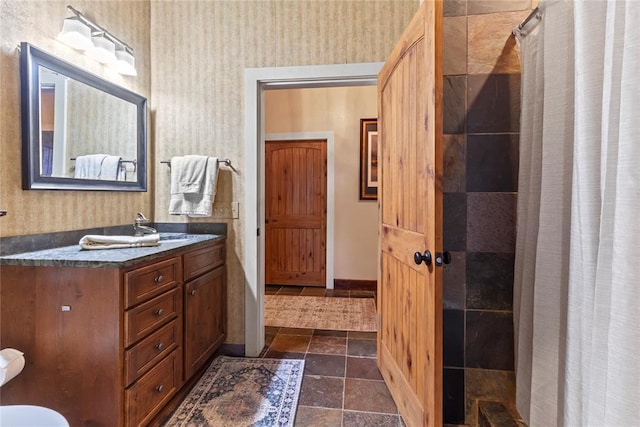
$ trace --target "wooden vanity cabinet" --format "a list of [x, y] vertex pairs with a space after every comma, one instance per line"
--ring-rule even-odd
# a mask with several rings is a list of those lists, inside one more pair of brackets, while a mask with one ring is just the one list
[[184, 370], [185, 378], [189, 378], [201, 368], [223, 342], [226, 336], [226, 271], [224, 266], [226, 255], [224, 243], [220, 243], [213, 246], [194, 251], [184, 256], [185, 303], [184, 308], [185, 327], [184, 346], [185, 365]]
[[0, 270], [0, 347], [16, 347], [25, 353], [26, 365], [22, 373], [4, 386], [0, 392], [0, 404], [31, 404], [49, 407], [63, 414], [72, 426], [132, 426], [147, 425], [170, 401], [195, 372], [207, 362], [225, 338], [226, 304], [225, 241], [213, 241], [207, 245], [177, 253], [169, 257], [125, 268], [2, 266]]
[[182, 359], [182, 316], [183, 308], [182, 261], [180, 255], [124, 272], [124, 316], [123, 321], [124, 331], [125, 425], [130, 426], [146, 425], [151, 418], [171, 399], [180, 388], [183, 382]]

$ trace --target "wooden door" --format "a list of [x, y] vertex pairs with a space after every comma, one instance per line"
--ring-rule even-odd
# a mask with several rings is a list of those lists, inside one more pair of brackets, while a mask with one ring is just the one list
[[265, 270], [267, 284], [317, 286], [325, 286], [326, 278], [326, 193], [327, 157], [326, 140], [300, 140], [296, 141], [266, 141], [265, 166]]
[[[436, 265], [436, 252], [442, 252], [442, 151], [442, 82], [441, 61], [442, 1], [424, 1], [378, 76], [379, 133], [381, 160], [379, 195], [381, 224], [380, 240], [381, 256], [378, 286], [380, 323], [378, 338], [378, 366], [407, 426], [433, 426], [442, 424], [442, 268]], [[427, 267], [424, 259], [426, 250], [430, 251], [431, 261]]]

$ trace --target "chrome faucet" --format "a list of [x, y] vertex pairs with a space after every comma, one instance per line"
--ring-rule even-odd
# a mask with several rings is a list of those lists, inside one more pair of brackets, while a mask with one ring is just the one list
[[158, 233], [156, 229], [149, 226], [141, 225], [152, 222], [142, 214], [144, 213], [138, 212], [133, 224], [134, 230], [134, 236], [138, 237], [142, 236], [146, 234], [151, 234]]

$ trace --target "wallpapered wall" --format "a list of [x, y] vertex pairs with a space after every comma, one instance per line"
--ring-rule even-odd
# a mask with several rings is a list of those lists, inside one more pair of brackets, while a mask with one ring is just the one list
[[[20, 1], [2, 0], [0, 8], [0, 209], [8, 210], [8, 215], [0, 219], [0, 237], [125, 224], [131, 222], [139, 210], [151, 214], [153, 195], [153, 175], [149, 181], [150, 191], [142, 193], [69, 191], [23, 191], [21, 183], [21, 133], [19, 56], [17, 45], [24, 40], [51, 54], [74, 64], [88, 71], [149, 98], [151, 88], [150, 45], [149, 29], [150, 3], [143, 1], [74, 1], [73, 6], [132, 46], [136, 57], [137, 77], [123, 77], [54, 39], [61, 29], [64, 18], [71, 15], [66, 9], [67, 1]], [[151, 142], [150, 159], [153, 167], [153, 146]]]
[[265, 91], [265, 130], [267, 134], [328, 131], [333, 132], [334, 140], [334, 185], [327, 192], [333, 192], [335, 201], [334, 218], [334, 279], [376, 280], [378, 269], [378, 209], [376, 200], [359, 200], [360, 148], [360, 118], [377, 118], [377, 86], [347, 87], [271, 90]]
[[[244, 68], [384, 61], [418, 7], [418, 1], [274, 1], [153, 2], [151, 6], [152, 110], [157, 160], [170, 159], [173, 155], [202, 154], [229, 157], [238, 168], [238, 172], [224, 171], [220, 177], [216, 201], [243, 201], [247, 183], [244, 178], [243, 101]], [[245, 280], [242, 265], [243, 243], [240, 238], [246, 225], [241, 218], [229, 221], [228, 258], [228, 343], [244, 343], [244, 294]], [[185, 220], [168, 216], [168, 193], [170, 178], [168, 171], [158, 166], [156, 174], [155, 220]]]
[[[81, 144], [68, 144], [64, 160], [69, 163], [69, 168], [64, 169], [73, 178], [75, 163], [69, 159], [82, 155], [102, 153], [121, 156], [123, 160], [132, 160], [137, 158], [137, 109], [134, 105], [84, 84], [76, 81], [69, 81], [67, 88], [67, 137], [69, 141], [79, 141]], [[123, 164], [127, 169], [129, 180], [136, 180], [136, 175], [133, 171], [133, 166], [129, 164]]]

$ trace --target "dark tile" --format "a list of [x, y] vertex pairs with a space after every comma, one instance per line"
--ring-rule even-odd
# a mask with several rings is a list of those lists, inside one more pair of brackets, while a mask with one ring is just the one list
[[300, 296], [325, 296], [326, 289], [324, 288], [320, 288], [306, 287], [301, 291]]
[[376, 357], [376, 349], [377, 343], [375, 340], [361, 339], [353, 339], [349, 338], [348, 341], [347, 355], [351, 356], [372, 357]]
[[270, 345], [273, 341], [276, 335], [272, 334], [265, 334], [265, 346], [270, 346]]
[[290, 335], [284, 335], [280, 332], [274, 339], [270, 346], [271, 351], [292, 352], [305, 353], [307, 350], [312, 336]]
[[[513, 253], [515, 249], [516, 201], [517, 193], [468, 193], [466, 198], [467, 212], [467, 218], [466, 249], [471, 252], [504, 252]], [[445, 242], [447, 236], [445, 228]]]
[[308, 351], [309, 353], [324, 354], [332, 354], [345, 355], [346, 353], [347, 339], [343, 337], [338, 337], [314, 335], [311, 340]]
[[463, 75], [467, 74], [467, 16], [461, 16], [459, 17], [445, 17], [443, 20], [443, 38], [442, 71], [444, 75]]
[[466, 191], [471, 192], [516, 192], [518, 188], [519, 142], [519, 136], [515, 134], [501, 134], [497, 135], [468, 135], [466, 153]]
[[464, 192], [466, 187], [465, 175], [466, 161], [465, 134], [458, 135], [444, 135], [443, 140], [443, 191], [447, 193]]
[[299, 400], [299, 404], [305, 406], [332, 408], [342, 408], [343, 401], [344, 379], [342, 378], [315, 376], [304, 375]]
[[471, 252], [467, 254], [466, 275], [467, 279], [466, 308], [471, 309], [500, 310], [512, 310], [513, 302], [514, 260], [514, 255], [509, 253], [483, 253]]
[[512, 415], [501, 402], [482, 401], [478, 403], [479, 408], [479, 412], [478, 414], [479, 420], [478, 427], [484, 427], [498, 426], [503, 427], [518, 427], [518, 424]]
[[313, 330], [313, 335], [316, 336], [322, 336], [341, 337], [347, 337], [347, 331], [329, 330], [325, 330], [315, 329], [317, 330]]
[[491, 13], [513, 11], [526, 10], [531, 9], [531, 0], [511, 0], [507, 1], [503, 0], [472, 0], [468, 2], [467, 9], [467, 15], [473, 15]]
[[378, 369], [376, 359], [359, 357], [347, 357], [346, 370], [346, 378], [352, 378], [378, 380], [383, 379]]
[[[472, 75], [503, 74], [516, 74], [521, 72], [520, 50], [516, 39], [512, 34], [513, 28], [526, 19], [531, 10], [525, 10], [516, 12], [498, 13], [471, 16], [467, 17], [467, 74]], [[448, 18], [452, 20], [461, 18]]]
[[342, 410], [338, 409], [317, 408], [305, 406], [298, 406], [295, 421], [295, 426], [306, 427], [342, 427]]
[[451, 424], [464, 424], [465, 420], [465, 381], [464, 369], [455, 369], [445, 368], [443, 371], [443, 415], [444, 423]]
[[377, 333], [375, 332], [367, 332], [353, 331], [349, 331], [348, 336], [351, 340], [352, 338], [361, 339], [365, 339], [376, 340], [377, 338]]
[[280, 290], [276, 293], [279, 295], [286, 295], [297, 296], [301, 293], [303, 289], [302, 287], [290, 286], [282, 286]]
[[328, 297], [341, 297], [348, 298], [349, 296], [350, 291], [348, 290], [327, 289], [326, 289], [325, 296]]
[[324, 354], [311, 354], [307, 353], [305, 360], [305, 364], [304, 371], [305, 375], [315, 375], [337, 377], [345, 377], [345, 356]]
[[279, 332], [280, 328], [281, 327], [276, 327], [266, 326], [265, 329], [265, 334], [270, 334], [275, 335]]
[[399, 415], [381, 414], [365, 412], [349, 411], [343, 411], [343, 427], [361, 427], [365, 426], [388, 427], [396, 427], [400, 426], [400, 422]]
[[378, 381], [355, 379], [346, 378], [345, 381], [344, 404], [344, 410], [350, 410], [372, 412], [393, 414], [397, 414], [397, 408], [384, 382]]
[[465, 133], [466, 101], [467, 87], [467, 76], [445, 76], [443, 83], [443, 125], [445, 134], [460, 134]]
[[443, 244], [446, 251], [463, 251], [466, 249], [467, 217], [467, 197], [465, 193], [445, 193], [443, 196]]
[[513, 317], [511, 312], [470, 311], [466, 311], [466, 339], [465, 354], [467, 367], [500, 370], [514, 370]]
[[265, 294], [268, 295], [275, 295], [281, 288], [281, 286], [267, 285], [265, 287]]
[[371, 291], [359, 290], [351, 290], [350, 293], [350, 298], [375, 298], [376, 296], [376, 292]]
[[[472, 425], [477, 425], [478, 400], [505, 402], [515, 402], [515, 372], [481, 369], [465, 368], [465, 424]], [[514, 414], [518, 414], [515, 405], [507, 405], [507, 410], [512, 410]]]
[[268, 350], [264, 355], [263, 358], [282, 359], [293, 359], [300, 360], [305, 358], [305, 353], [295, 352], [285, 352], [272, 350]]
[[[493, 74], [489, 75], [468, 75], [468, 94], [467, 133], [515, 132], [519, 132], [520, 118], [520, 74]], [[446, 115], [443, 120], [446, 122]]]
[[459, 251], [450, 251], [451, 257], [451, 264], [444, 264], [443, 275], [443, 308], [448, 309], [464, 309], [466, 300], [465, 294], [466, 278], [466, 253]]
[[444, 16], [463, 16], [467, 14], [467, 0], [444, 0], [443, 6], [443, 10]]
[[312, 329], [298, 328], [293, 328], [281, 327], [278, 333], [282, 335], [313, 335], [314, 330]]
[[465, 314], [463, 310], [443, 310], [443, 365], [449, 367], [464, 367], [464, 330], [465, 326], [464, 319]]

